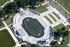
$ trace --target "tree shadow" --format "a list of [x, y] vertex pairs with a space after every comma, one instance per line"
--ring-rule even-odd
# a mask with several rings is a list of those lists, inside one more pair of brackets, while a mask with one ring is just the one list
[[67, 29], [64, 33], [64, 36], [68, 36], [69, 32]]

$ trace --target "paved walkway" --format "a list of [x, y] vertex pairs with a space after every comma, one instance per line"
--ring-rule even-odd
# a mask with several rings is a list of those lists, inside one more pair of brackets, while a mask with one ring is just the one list
[[12, 37], [16, 44], [17, 45], [18, 44], [19, 46], [19, 42], [18, 41], [10, 29], [5, 22], [6, 21], [2, 21], [8, 31]]
[[0, 7], [4, 8], [4, 6], [8, 3], [12, 1], [9, 1], [7, 2], [3, 5]]
[[9, 0], [11, 1], [8, 1], [0, 7], [4, 8], [5, 5], [11, 2], [13, 2], [13, 0]]
[[42, 6], [47, 4], [48, 2], [35, 6], [38, 7], [41, 5], [42, 5]]
[[43, 16], [41, 16], [44, 22], [49, 26], [50, 24], [48, 20]]
[[45, 22], [43, 17], [40, 17], [36, 19], [41, 23], [43, 27], [47, 27], [47, 26], [46, 22]]
[[15, 1], [13, 0], [9, 0], [13, 2]]
[[4, 27], [0, 29], [0, 31], [6, 29], [6, 27]]

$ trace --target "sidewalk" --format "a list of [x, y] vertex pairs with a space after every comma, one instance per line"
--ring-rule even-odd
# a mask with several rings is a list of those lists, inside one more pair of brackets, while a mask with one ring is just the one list
[[13, 0], [9, 0], [11, 1], [8, 1], [0, 7], [4, 8], [5, 5], [11, 2], [15, 2]]
[[8, 31], [15, 42], [17, 46], [17, 43], [19, 46], [19, 42], [18, 41], [10, 29], [5, 22], [6, 21], [2, 21]]
[[0, 31], [6, 29], [6, 27], [4, 27], [0, 29]]

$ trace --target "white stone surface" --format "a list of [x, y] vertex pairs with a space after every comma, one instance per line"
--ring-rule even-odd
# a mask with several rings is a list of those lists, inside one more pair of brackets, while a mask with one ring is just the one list
[[[20, 13], [18, 13], [14, 16], [14, 18], [13, 18], [13, 25], [16, 28], [14, 30], [17, 30], [20, 35], [20, 37], [23, 39], [23, 41], [27, 41], [31, 43], [36, 44], [38, 40], [39, 41], [39, 40], [42, 40], [43, 41], [43, 40], [49, 40], [48, 42], [50, 43], [50, 41], [53, 39], [53, 37], [49, 40], [49, 37], [50, 37], [50, 29], [49, 27], [48, 24], [50, 25], [49, 23], [47, 23], [48, 21], [46, 22], [46, 20], [44, 19], [44, 17], [35, 14], [27, 10], [23, 10], [24, 11], [24, 14], [20, 15]], [[21, 24], [22, 25], [22, 22], [23, 20], [28, 17], [34, 18], [33, 19], [37, 19], [45, 29], [44, 29], [44, 35], [41, 37], [40, 38], [35, 38], [36, 37], [30, 36], [26, 33], [26, 31], [24, 30], [24, 28], [22, 28]], [[48, 44], [47, 43], [45, 45]], [[45, 21], [44, 20], [45, 20]]]

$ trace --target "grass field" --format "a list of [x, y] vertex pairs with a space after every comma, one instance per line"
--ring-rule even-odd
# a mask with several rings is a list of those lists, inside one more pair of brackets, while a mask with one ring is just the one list
[[[61, 28], [62, 30], [62, 26], [63, 28], [64, 26], [62, 23], [58, 25], [54, 27], [53, 26], [54, 34], [55, 37], [53, 38], [59, 41], [60, 36], [62, 32]], [[57, 35], [56, 37], [56, 34], [59, 34], [59, 36]], [[58, 33], [61, 32], [60, 34]]]
[[35, 19], [29, 18], [27, 18], [23, 20], [23, 22], [22, 26], [30, 36], [39, 37], [43, 36], [44, 32], [44, 29], [40, 23]]
[[69, 23], [70, 25], [70, 21], [66, 21]]
[[31, 45], [25, 44], [26, 45], [21, 45], [21, 47], [31, 47]]
[[0, 28], [5, 27], [3, 23], [1, 21], [0, 24]]
[[51, 14], [47, 14], [56, 22], [57, 21]]
[[[69, 37], [70, 32], [68, 32], [69, 34], [68, 35], [63, 37], [63, 42], [60, 46], [58, 43], [56, 43], [53, 45], [51, 46], [54, 47], [70, 47], [66, 45], [68, 45], [70, 36]], [[54, 42], [55, 42], [55, 41], [54, 40]]]
[[7, 30], [4, 30], [0, 31], [0, 47], [11, 47], [15, 46], [15, 42], [13, 40], [11, 36], [8, 32]]
[[13, 14], [10, 14], [7, 20], [4, 21], [8, 24], [6, 25], [10, 25], [12, 23], [13, 17], [15, 14], [16, 13], [11, 13]]
[[52, 24], [52, 21], [46, 16], [44, 16], [46, 19], [47, 20], [51, 23], [49, 24]]
[[64, 25], [62, 23], [54, 27], [53, 28], [54, 31], [57, 32], [57, 29], [62, 29], [60, 28], [64, 27]]
[[38, 13], [42, 13], [48, 10], [47, 7], [50, 5], [46, 4], [47, 5], [44, 5], [34, 9], [31, 9], [37, 11]]
[[[55, 46], [60, 47], [67, 47], [68, 42], [69, 44], [69, 39], [70, 35], [69, 37], [70, 32], [67, 30], [70, 29], [70, 25], [64, 26], [62, 23], [58, 25], [53, 28], [54, 32], [57, 32], [59, 30], [57, 29], [62, 29], [62, 27], [63, 27], [67, 28], [64, 30], [66, 30], [63, 38], [63, 42], [60, 46], [57, 42], [55, 45]], [[56, 37], [59, 39], [56, 40], [59, 40], [60, 36]], [[62, 31], [60, 30], [60, 32], [64, 32]]]
[[66, 9], [70, 12], [70, 0], [55, 0], [57, 1]]
[[[66, 30], [70, 29], [70, 25], [64, 26], [62, 23], [54, 27], [53, 28], [56, 33], [57, 29], [60, 29], [63, 27], [67, 28], [66, 29]], [[59, 27], [60, 27], [61, 28], [59, 28]]]
[[55, 12], [51, 12], [59, 19], [61, 19]]
[[0, 6], [7, 2], [7, 1], [11, 1], [9, 0], [0, 0]]

